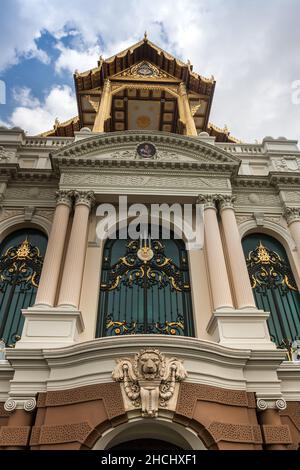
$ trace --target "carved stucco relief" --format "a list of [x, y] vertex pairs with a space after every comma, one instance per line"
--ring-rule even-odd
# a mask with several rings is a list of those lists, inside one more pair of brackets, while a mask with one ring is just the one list
[[24, 212], [24, 210], [20, 209], [6, 209], [2, 208], [0, 211], [0, 222], [7, 219], [11, 218], [18, 215], [22, 215]]
[[34, 200], [38, 199], [49, 200], [54, 199], [56, 188], [28, 187], [10, 187], [6, 189], [5, 199], [21, 199], [30, 200], [28, 199]]
[[198, 189], [202, 187], [224, 189], [229, 189], [225, 179], [212, 178], [171, 176], [169, 177], [159, 175], [155, 176], [141, 175], [141, 176], [113, 174], [100, 175], [90, 174], [63, 174], [61, 180], [61, 184], [72, 185], [88, 185], [132, 187], [159, 187], [176, 188], [181, 187]]
[[2, 146], [0, 146], [0, 161], [1, 163], [10, 161], [15, 155], [15, 153], [6, 149]]
[[276, 171], [284, 171], [282, 172], [291, 171], [295, 171], [300, 170], [300, 159], [295, 157], [293, 158], [284, 156], [276, 159], [272, 159], [273, 167], [274, 167]]
[[158, 349], [150, 348], [140, 350], [134, 357], [124, 357], [117, 360], [117, 365], [112, 374], [113, 380], [121, 382], [122, 391], [125, 409], [129, 410], [141, 408], [142, 416], [152, 418], [157, 416], [159, 408], [175, 410], [178, 394], [178, 390], [179, 382], [186, 378], [187, 374], [182, 361], [174, 357], [166, 358]]
[[[153, 159], [155, 160], [164, 161], [189, 162], [197, 161], [198, 162], [210, 162], [215, 163], [215, 159], [207, 155], [203, 156], [200, 154], [188, 154], [190, 155], [179, 154], [173, 150], [157, 150], [157, 151]], [[135, 147], [134, 149], [122, 150], [117, 150], [111, 153], [97, 155], [93, 156], [100, 159], [125, 160], [130, 160], [137, 159], [143, 161], [145, 160], [137, 154]]]
[[280, 205], [280, 201], [279, 197], [275, 194], [254, 192], [255, 191], [247, 193], [236, 193], [236, 206], [268, 206], [277, 207]]
[[51, 221], [53, 220], [54, 212], [53, 210], [47, 210], [39, 209], [35, 211], [35, 214], [39, 216], [43, 217]]
[[295, 203], [298, 205], [300, 205], [300, 191], [296, 191], [296, 190], [294, 191], [282, 191], [282, 195], [284, 200], [287, 204], [291, 203]]

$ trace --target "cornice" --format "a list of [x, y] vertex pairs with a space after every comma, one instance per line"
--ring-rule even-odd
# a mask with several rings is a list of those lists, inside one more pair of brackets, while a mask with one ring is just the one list
[[239, 175], [234, 177], [232, 181], [234, 187], [246, 187], [267, 188], [271, 187], [275, 188], [279, 190], [283, 187], [298, 186], [300, 185], [300, 173], [292, 172], [269, 172], [269, 174], [264, 176], [250, 175]]
[[52, 170], [39, 169], [33, 168], [20, 168], [19, 164], [0, 164], [0, 180], [3, 181], [3, 177], [7, 181], [26, 182], [26, 183], [35, 182], [42, 182], [40, 183], [49, 182], [55, 182], [59, 181]]
[[237, 187], [241, 188], [243, 187], [248, 188], [246, 187], [259, 188], [268, 188], [272, 186], [271, 184], [268, 176], [245, 175], [238, 175], [232, 180], [233, 187]]
[[278, 187], [284, 185], [300, 185], [300, 173], [298, 172], [271, 172], [270, 171], [269, 176], [270, 183], [274, 186]]

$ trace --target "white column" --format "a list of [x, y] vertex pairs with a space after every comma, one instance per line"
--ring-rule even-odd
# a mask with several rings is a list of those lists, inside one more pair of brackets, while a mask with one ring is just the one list
[[57, 191], [57, 204], [52, 225], [51, 232], [49, 238], [42, 271], [38, 289], [35, 304], [35, 306], [46, 306], [53, 307], [55, 302], [57, 287], [61, 264], [70, 212], [72, 204], [72, 191]]
[[83, 273], [86, 251], [86, 247], [88, 228], [89, 213], [94, 200], [94, 196], [93, 192], [85, 192], [75, 192], [75, 210], [71, 233], [64, 268], [60, 291], [58, 305], [63, 307], [68, 306], [77, 309], [79, 304]]
[[228, 255], [228, 258], [231, 272], [237, 307], [238, 309], [249, 308], [256, 308], [247, 268], [235, 215], [233, 204], [235, 198], [231, 196], [219, 196], [220, 206], [220, 211], [222, 223]]
[[291, 233], [292, 237], [295, 242], [298, 254], [299, 260], [300, 258], [300, 208], [293, 208], [287, 207], [285, 210], [284, 215], [287, 221], [289, 229]]
[[[228, 347], [235, 348], [266, 349], [275, 349], [275, 345], [270, 340], [266, 320], [270, 314], [266, 312], [258, 310], [252, 305], [246, 309], [243, 293], [239, 293], [239, 303], [245, 307], [241, 309], [233, 307], [231, 292], [217, 217], [215, 203], [222, 200], [222, 196], [218, 195], [211, 195], [209, 196], [199, 196], [199, 202], [205, 203], [204, 210], [205, 244], [213, 302], [214, 311], [208, 324], [206, 330], [216, 342]], [[237, 240], [237, 233], [233, 234], [229, 230], [233, 225], [231, 211], [224, 210], [223, 219], [226, 225], [227, 237], [232, 236], [233, 238], [230, 242], [230, 250], [232, 258], [231, 263], [241, 263], [241, 254], [232, 252]], [[228, 211], [228, 215], [224, 216]]]
[[215, 202], [215, 196], [209, 195], [199, 195], [198, 202], [200, 203], [204, 203], [204, 224], [205, 240], [206, 254], [207, 258], [214, 310], [225, 308], [233, 308], [233, 304], [231, 294], [228, 278], [224, 255], [217, 217]]

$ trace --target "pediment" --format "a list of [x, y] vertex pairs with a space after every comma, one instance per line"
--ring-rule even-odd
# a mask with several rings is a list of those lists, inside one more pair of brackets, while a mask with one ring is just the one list
[[156, 81], [158, 80], [179, 82], [179, 80], [175, 77], [163, 70], [159, 67], [147, 60], [143, 60], [125, 69], [118, 73], [111, 76], [110, 79], [127, 80], [133, 80], [152, 81], [152, 80]]
[[[176, 134], [127, 131], [128, 132], [101, 134], [91, 136], [73, 143], [63, 148], [52, 154], [53, 162], [59, 164], [68, 161], [77, 166], [86, 162], [95, 165], [100, 165], [104, 164], [110, 166], [116, 165], [157, 167], [172, 167], [211, 170], [224, 170], [237, 171], [240, 164], [240, 159], [223, 150], [215, 146], [202, 141], [198, 138], [179, 136], [174, 135]], [[143, 144], [148, 144], [154, 149], [151, 155], [148, 156], [137, 150]]]

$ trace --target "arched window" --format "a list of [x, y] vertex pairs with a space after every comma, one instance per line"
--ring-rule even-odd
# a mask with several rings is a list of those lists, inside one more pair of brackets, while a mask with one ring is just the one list
[[24, 319], [21, 313], [21, 309], [26, 309], [34, 303], [44, 256], [47, 244], [47, 237], [40, 231], [33, 229], [23, 229], [15, 232], [6, 237], [0, 245], [0, 336], [8, 346], [15, 343], [22, 331]]
[[132, 334], [160, 334], [193, 336], [191, 291], [189, 277], [188, 259], [183, 240], [172, 239], [143, 241], [129, 239], [125, 240], [107, 240], [104, 248], [97, 330], [97, 336], [110, 336]]
[[258, 308], [270, 312], [270, 316], [268, 320], [268, 325], [271, 338], [279, 346], [290, 345], [300, 334], [300, 295], [285, 251], [283, 247], [277, 240], [270, 236], [263, 234], [252, 234], [245, 237], [243, 241], [243, 246], [250, 278], [256, 302]]

